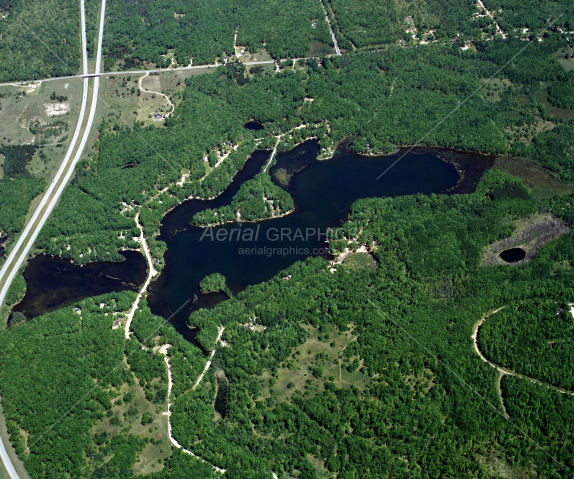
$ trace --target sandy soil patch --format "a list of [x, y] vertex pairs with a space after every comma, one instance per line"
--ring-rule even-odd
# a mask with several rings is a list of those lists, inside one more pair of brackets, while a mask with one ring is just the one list
[[48, 117], [63, 115], [70, 111], [70, 106], [68, 102], [64, 102], [60, 103], [44, 103], [45, 112]]

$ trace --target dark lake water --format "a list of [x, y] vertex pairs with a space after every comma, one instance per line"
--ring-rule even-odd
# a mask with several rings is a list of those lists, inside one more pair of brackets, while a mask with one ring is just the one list
[[131, 289], [137, 291], [139, 286], [145, 281], [146, 273], [146, 260], [141, 253], [134, 251], [127, 251], [122, 253], [126, 261], [113, 263], [107, 262], [97, 262], [88, 264], [82, 267], [73, 264], [68, 260], [41, 255], [35, 257], [29, 260], [24, 272], [24, 277], [27, 283], [27, 291], [23, 300], [12, 309], [22, 312], [28, 319], [68, 305], [87, 297]]
[[511, 248], [500, 253], [500, 258], [506, 262], [510, 263], [514, 263], [520, 261], [526, 257], [526, 253], [523, 249], [519, 248]]
[[255, 131], [264, 129], [264, 125], [254, 121], [250, 121], [244, 124], [244, 128]]
[[[224, 275], [232, 292], [236, 293], [249, 285], [266, 281], [295, 262], [311, 256], [328, 254], [325, 234], [328, 228], [335, 228], [346, 221], [351, 204], [361, 198], [449, 192], [466, 193], [473, 191], [475, 182], [493, 161], [487, 157], [436, 149], [414, 149], [377, 181], [376, 178], [401, 156], [402, 152], [386, 157], [363, 157], [340, 148], [332, 159], [318, 162], [319, 146], [317, 141], [309, 141], [288, 152], [278, 154], [276, 163], [271, 170], [275, 182], [290, 192], [297, 207], [291, 215], [253, 223], [234, 223], [208, 229], [191, 226], [191, 220], [196, 213], [205, 209], [227, 205], [243, 183], [257, 174], [269, 159], [270, 151], [256, 151], [225, 192], [212, 201], [189, 200], [168, 213], [162, 223], [160, 239], [166, 242], [165, 267], [157, 280], [151, 283], [147, 299], [152, 311], [167, 318], [189, 300], [197, 297], [198, 301], [182, 310], [170, 321], [190, 341], [195, 335], [185, 324], [192, 309], [210, 307], [227, 298], [219, 292], [201, 296], [198, 283], [207, 275], [216, 272]], [[126, 254], [126, 262], [88, 265], [81, 269], [66, 261], [42, 256], [30, 260], [25, 272], [28, 288], [27, 298], [17, 307], [29, 318], [85, 297], [142, 284], [145, 274], [145, 262], [140, 253]], [[466, 171], [465, 180], [460, 183], [457, 169]]]
[[[271, 172], [272, 176], [280, 169], [292, 178], [287, 188], [296, 203], [295, 213], [279, 218], [262, 221], [257, 224], [228, 224], [212, 228], [210, 236], [205, 229], [190, 226], [193, 215], [205, 207], [207, 202], [189, 201], [175, 209], [164, 218], [160, 239], [167, 243], [166, 265], [159, 278], [152, 283], [148, 301], [153, 313], [168, 317], [190, 298], [197, 294], [199, 302], [176, 315], [174, 323], [182, 333], [191, 309], [210, 306], [215, 302], [225, 299], [223, 295], [201, 296], [198, 288], [199, 282], [207, 275], [218, 271], [225, 276], [232, 291], [238, 291], [249, 285], [266, 281], [295, 262], [311, 255], [327, 254], [325, 237], [314, 234], [305, 237], [308, 230], [324, 232], [343, 223], [347, 218], [350, 205], [359, 198], [405, 195], [415, 193], [439, 193], [456, 185], [459, 177], [455, 167], [439, 159], [436, 153], [429, 150], [413, 151], [378, 181], [377, 177], [398, 158], [399, 154], [387, 157], [365, 157], [340, 150], [332, 160], [318, 162], [319, 144], [315, 141], [309, 141], [286, 153], [280, 153]], [[226, 205], [233, 195], [225, 191], [225, 197], [213, 201]], [[252, 241], [243, 241], [249, 234], [250, 229], [253, 233]], [[239, 189], [238, 177], [231, 189]], [[259, 170], [259, 159], [255, 157], [249, 163], [255, 162]], [[290, 237], [281, 235], [282, 231], [292, 233]], [[294, 237], [298, 231], [304, 236]]]

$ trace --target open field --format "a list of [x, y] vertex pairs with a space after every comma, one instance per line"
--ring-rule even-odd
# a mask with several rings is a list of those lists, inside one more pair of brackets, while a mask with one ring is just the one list
[[[164, 115], [172, 110], [165, 97], [159, 93], [165, 92], [172, 98], [172, 102], [176, 105], [180, 100], [179, 95], [185, 88], [185, 78], [195, 75], [210, 73], [213, 69], [206, 68], [197, 70], [177, 71], [166, 71], [158, 74], [142, 75], [123, 75], [102, 77], [100, 95], [101, 101], [98, 106], [96, 123], [102, 120], [106, 120], [123, 128], [126, 127], [126, 122], [131, 128], [135, 121], [143, 122], [144, 126], [163, 123], [163, 118], [158, 120], [154, 118], [156, 114]], [[143, 90], [149, 91], [141, 91], [139, 87], [140, 78]], [[94, 142], [88, 141], [88, 147]]]
[[566, 120], [570, 119], [574, 119], [574, 110], [567, 109], [561, 108], [556, 107], [549, 103], [547, 99], [547, 91], [542, 91], [537, 93], [535, 97], [545, 108], [546, 112], [550, 115]]
[[[171, 443], [168, 436], [167, 416], [162, 414], [166, 408], [166, 404], [153, 404], [146, 399], [143, 389], [139, 385], [136, 378], [136, 383], [132, 385], [124, 384], [120, 387], [116, 398], [112, 400], [113, 405], [111, 417], [104, 417], [103, 420], [94, 425], [91, 431], [93, 435], [107, 431], [109, 438], [121, 433], [138, 435], [141, 439], [149, 438], [154, 440], [155, 444], [151, 443], [147, 445], [134, 466], [134, 473], [139, 474], [145, 474], [158, 471], [163, 468], [163, 460], [171, 455]], [[153, 420], [150, 424], [142, 425], [142, 416], [147, 413]], [[134, 396], [128, 403], [124, 402], [123, 398], [128, 392]], [[110, 423], [112, 417], [118, 417], [120, 423], [115, 425]], [[121, 399], [121, 405], [115, 405]]]
[[375, 269], [377, 266], [377, 262], [373, 258], [370, 253], [366, 252], [349, 253], [343, 261], [343, 264], [353, 270], [357, 270], [363, 268], [368, 268]]
[[81, 104], [82, 90], [82, 83], [80, 79], [62, 80], [45, 83], [22, 86], [0, 86], [0, 121], [2, 125], [2, 135], [0, 143], [9, 146], [15, 145], [34, 144], [39, 146], [32, 160], [27, 167], [28, 171], [34, 176], [49, 179], [64, 157], [72, 137], [77, 121]]
[[535, 198], [540, 199], [549, 198], [555, 195], [563, 195], [568, 194], [574, 191], [574, 186], [560, 181], [552, 173], [533, 161], [529, 160], [510, 157], [502, 157], [496, 160], [495, 168], [520, 178]]
[[357, 370], [353, 372], [347, 371], [345, 362], [352, 362], [356, 359], [359, 363], [359, 370], [364, 362], [358, 357], [353, 357], [348, 360], [343, 356], [343, 352], [349, 343], [356, 340], [351, 330], [342, 335], [335, 329], [325, 328], [324, 333], [317, 328], [307, 325], [302, 325], [309, 335], [305, 343], [295, 349], [288, 359], [280, 367], [274, 379], [267, 371], [260, 377], [268, 383], [262, 388], [261, 397], [266, 398], [272, 397], [274, 401], [278, 403], [284, 401], [290, 403], [294, 393], [299, 392], [306, 398], [312, 397], [323, 388], [323, 384], [326, 380], [334, 382], [338, 387], [349, 387], [353, 385], [363, 390], [370, 378], [364, 371]]

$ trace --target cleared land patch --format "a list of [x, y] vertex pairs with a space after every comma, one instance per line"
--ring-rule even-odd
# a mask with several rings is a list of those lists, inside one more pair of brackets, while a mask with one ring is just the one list
[[538, 199], [549, 198], [556, 195], [563, 195], [571, 193], [574, 189], [573, 185], [567, 184], [562, 182], [549, 171], [534, 161], [509, 157], [501, 157], [496, 160], [495, 168], [520, 178], [524, 184], [529, 190], [534, 197]]
[[357, 356], [346, 358], [343, 353], [346, 347], [356, 339], [351, 330], [341, 335], [337, 330], [325, 327], [317, 328], [307, 325], [301, 325], [308, 333], [308, 338], [302, 345], [294, 349], [293, 353], [286, 359], [278, 370], [276, 376], [272, 376], [268, 371], [261, 376], [265, 384], [259, 397], [266, 398], [272, 398], [276, 402], [290, 402], [293, 394], [300, 394], [305, 398], [311, 398], [322, 389], [325, 380], [333, 382], [340, 387], [349, 387], [353, 385], [363, 391], [370, 378], [362, 368], [363, 360]]
[[136, 379], [133, 385], [124, 384], [119, 388], [109, 390], [113, 405], [104, 418], [92, 427], [91, 432], [93, 436], [105, 434], [106, 438], [110, 439], [119, 434], [133, 434], [148, 442], [134, 466], [134, 473], [139, 474], [145, 474], [161, 470], [163, 466], [163, 461], [171, 455], [171, 444], [168, 436], [167, 417], [161, 413], [166, 409], [166, 404], [154, 404], [146, 399], [144, 392]]
[[506, 264], [499, 256], [501, 252], [507, 249], [519, 246], [527, 253], [524, 259], [513, 264], [522, 264], [531, 260], [539, 249], [545, 244], [559, 237], [570, 230], [566, 224], [550, 215], [546, 214], [535, 214], [529, 217], [514, 220], [515, 230], [511, 236], [503, 240], [498, 241], [486, 247], [483, 256], [482, 261], [483, 265]]
[[348, 254], [346, 258], [344, 259], [342, 264], [348, 267], [353, 270], [357, 270], [363, 268], [377, 269], [377, 263], [369, 252], [357, 252]]

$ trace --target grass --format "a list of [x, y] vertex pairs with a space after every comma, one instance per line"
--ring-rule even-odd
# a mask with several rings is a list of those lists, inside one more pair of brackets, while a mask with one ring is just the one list
[[553, 54], [554, 57], [558, 59], [558, 61], [563, 67], [567, 71], [574, 70], [574, 58], [565, 59], [565, 55], [567, 54], [571, 56], [574, 52], [574, 48], [567, 47], [561, 49]]
[[358, 252], [356, 253], [351, 253], [344, 259], [343, 264], [348, 267], [352, 270], [355, 271], [359, 269], [364, 268], [376, 269], [377, 263], [369, 253], [365, 252]]
[[483, 90], [483, 94], [488, 101], [494, 102], [499, 102], [502, 98], [502, 94], [507, 91], [513, 88], [513, 84], [507, 79], [503, 78], [494, 78], [490, 79], [484, 78], [480, 80], [483, 84], [487, 84]]
[[500, 157], [495, 164], [495, 168], [508, 173], [521, 179], [524, 184], [535, 198], [540, 199], [549, 198], [556, 195], [565, 195], [574, 192], [574, 185], [566, 184], [557, 179], [552, 173], [533, 161], [509, 157]]
[[306, 57], [319, 56], [326, 55], [335, 53], [334, 48], [327, 44], [319, 42], [312, 42], [310, 45], [310, 49], [306, 53]]
[[[335, 328], [321, 332], [317, 328], [307, 325], [301, 325], [308, 333], [308, 337], [304, 344], [296, 348], [289, 357], [281, 366], [274, 378], [267, 370], [262, 376], [264, 383], [260, 397], [265, 399], [272, 397], [275, 402], [290, 402], [294, 393], [301, 394], [306, 398], [312, 397], [321, 390], [326, 380], [333, 381], [338, 387], [348, 387], [354, 385], [363, 391], [369, 379], [368, 375], [363, 371], [348, 372], [345, 366], [345, 362], [351, 362], [355, 359], [359, 359], [360, 363], [359, 370], [362, 366], [363, 360], [353, 357], [349, 359], [344, 357], [343, 352], [351, 341], [356, 340], [351, 331], [341, 334]], [[319, 378], [312, 372], [320, 367], [324, 372]]]
[[[99, 100], [98, 111], [99, 121], [96, 117], [95, 124], [104, 119], [124, 127], [126, 122], [131, 127], [135, 121], [143, 122], [145, 126], [152, 124], [159, 124], [163, 122], [153, 119], [156, 113], [164, 114], [172, 110], [164, 96], [143, 91], [138, 95], [139, 88], [138, 83], [143, 74], [136, 75], [112, 75], [101, 78], [100, 95], [103, 101]], [[166, 71], [156, 75], [148, 75], [142, 81], [142, 87], [147, 90], [160, 93], [167, 92], [176, 106], [179, 101], [178, 94], [184, 91], [186, 77], [215, 71], [212, 69], [204, 68], [195, 70], [173, 71]]]
[[306, 458], [312, 464], [319, 479], [336, 478], [338, 474], [332, 473], [325, 467], [325, 460], [314, 456], [310, 454], [307, 454]]
[[544, 89], [544, 91], [538, 92], [535, 96], [536, 100], [540, 102], [544, 106], [547, 113], [558, 118], [565, 119], [574, 119], [574, 110], [558, 108], [550, 104], [547, 99], [547, 93]]
[[[116, 425], [110, 424], [110, 418], [105, 417], [91, 428], [92, 434], [107, 432], [110, 437], [120, 434], [123, 430], [127, 434], [133, 434], [143, 438], [155, 438], [156, 444], [148, 444], [142, 452], [133, 468], [134, 474], [146, 474], [159, 471], [163, 468], [162, 462], [171, 455], [171, 445], [168, 434], [167, 416], [161, 414], [168, 409], [166, 404], [153, 404], [146, 399], [143, 389], [139, 385], [136, 378], [135, 384], [131, 385], [125, 384], [120, 387], [118, 397], [112, 400], [113, 404], [129, 392], [133, 395], [133, 399], [128, 403], [122, 401], [121, 405], [114, 405], [111, 410], [114, 416], [118, 416], [122, 424]], [[147, 412], [154, 419], [150, 425], [141, 425], [142, 415]], [[125, 419], [124, 415], [132, 405], [138, 408], [137, 415]]]

